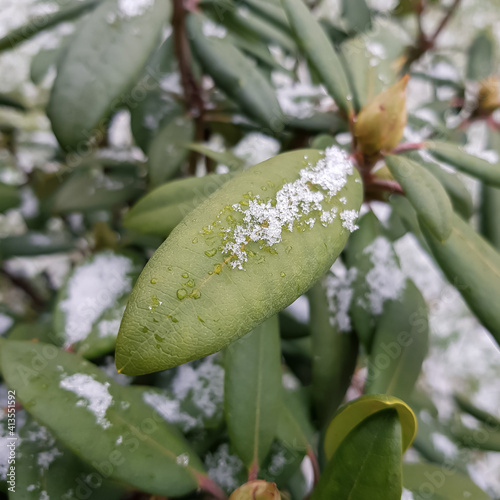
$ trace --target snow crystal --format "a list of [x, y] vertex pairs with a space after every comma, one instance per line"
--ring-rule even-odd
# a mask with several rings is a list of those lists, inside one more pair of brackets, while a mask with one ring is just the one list
[[112, 425], [105, 417], [107, 410], [112, 403], [112, 397], [109, 393], [108, 388], [110, 384], [107, 382], [103, 384], [95, 380], [89, 375], [78, 373], [60, 380], [60, 387], [77, 395], [82, 398], [77, 402], [77, 406], [82, 406], [95, 415], [96, 421], [102, 428], [107, 429]]
[[[234, 204], [232, 208], [243, 214], [243, 220], [234, 228], [225, 229], [224, 244], [222, 253], [230, 255], [234, 258], [230, 263], [231, 267], [243, 270], [243, 265], [248, 259], [248, 255], [244, 245], [250, 242], [258, 242], [261, 247], [270, 247], [282, 241], [282, 230], [293, 231], [294, 224], [300, 223], [303, 216], [317, 212], [324, 215], [322, 202], [335, 196], [347, 183], [347, 176], [353, 174], [353, 165], [344, 151], [334, 146], [325, 150], [325, 156], [314, 165], [310, 164], [299, 172], [299, 177], [296, 181], [284, 184], [276, 194], [276, 199], [263, 202], [259, 196], [249, 200], [248, 205]], [[343, 226], [352, 231], [358, 227], [353, 224], [358, 215], [356, 210], [345, 210], [341, 215]], [[330, 223], [337, 213], [332, 211], [329, 215], [320, 220], [324, 225]]]
[[60, 303], [60, 309], [66, 313], [65, 330], [66, 337], [65, 346], [67, 347], [85, 338], [90, 332], [94, 323], [104, 311], [115, 304], [118, 298], [131, 291], [132, 281], [128, 274], [132, 269], [132, 261], [127, 257], [104, 253], [96, 256], [94, 260], [77, 268], [68, 283], [67, 298]]
[[342, 226], [347, 229], [351, 232], [353, 232], [358, 229], [359, 229], [359, 226], [355, 224], [355, 222], [359, 216], [359, 212], [355, 210], [346, 210], [342, 212], [341, 211], [340, 217], [343, 222], [342, 221]]
[[176, 457], [176, 463], [181, 466], [186, 467], [189, 465], [189, 458], [188, 454], [184, 453]]
[[120, 17], [125, 18], [130, 18], [142, 15], [154, 5], [155, 0], [118, 0], [118, 9]]
[[39, 500], [50, 500], [50, 498], [48, 494], [44, 489], [43, 491], [41, 491], [39, 498]]
[[406, 285], [406, 280], [405, 276], [399, 267], [395, 254], [389, 241], [385, 238], [380, 236], [375, 239], [372, 243], [364, 249], [364, 253], [369, 255], [374, 267], [366, 274], [366, 283], [369, 289], [366, 296], [369, 302], [370, 309], [373, 314], [377, 315], [382, 313], [384, 302], [387, 300], [395, 300], [399, 298], [404, 290]]
[[202, 26], [202, 32], [205, 37], [212, 37], [221, 39], [226, 37], [227, 31], [225, 27], [219, 24], [215, 23], [209, 19], [204, 19]]
[[58, 457], [63, 456], [63, 454], [56, 446], [50, 450], [44, 451], [37, 454], [37, 463], [40, 468], [44, 470], [47, 470], [52, 462]]
[[285, 451], [283, 449], [279, 449], [277, 452], [272, 455], [271, 462], [269, 466], [269, 471], [273, 476], [277, 476], [283, 472], [283, 468], [287, 465], [288, 461], [285, 455]]
[[7, 332], [14, 322], [13, 318], [7, 315], [0, 313], [0, 335], [5, 334], [3, 333]]
[[328, 303], [328, 307], [331, 314], [330, 319], [330, 324], [337, 327], [342, 332], [348, 332], [351, 328], [351, 322], [348, 314], [352, 299], [353, 291], [351, 286], [357, 275], [357, 268], [347, 269], [339, 258], [332, 266], [323, 281], [323, 286], [325, 290]]
[[230, 454], [228, 444], [224, 443], [213, 453], [208, 453], [205, 459], [205, 464], [208, 476], [216, 483], [226, 491], [232, 491], [238, 487], [240, 483], [237, 478], [238, 474], [243, 470], [243, 464], [239, 458], [235, 455]]

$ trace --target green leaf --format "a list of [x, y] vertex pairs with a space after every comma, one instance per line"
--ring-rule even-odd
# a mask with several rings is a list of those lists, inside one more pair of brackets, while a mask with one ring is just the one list
[[199, 177], [192, 177], [173, 181], [158, 187], [139, 200], [126, 214], [123, 221], [125, 227], [142, 233], [153, 234], [166, 237], [181, 221], [184, 217], [218, 189], [234, 175], [232, 174], [214, 175]]
[[48, 73], [51, 67], [55, 67], [59, 56], [62, 52], [62, 47], [47, 49], [41, 49], [32, 59], [30, 67], [30, 78], [35, 85], [40, 85]]
[[500, 418], [499, 418], [480, 408], [474, 405], [469, 399], [462, 395], [458, 394], [454, 394], [454, 399], [460, 409], [465, 412], [472, 416], [478, 420], [492, 427], [496, 427], [500, 429]]
[[[248, 169], [226, 183], [213, 195], [184, 218], [145, 267], [132, 293], [122, 322], [117, 345], [117, 366], [120, 372], [128, 374], [148, 373], [168, 368], [218, 351], [291, 303], [308, 289], [330, 267], [341, 251], [355, 225], [362, 198], [362, 186], [357, 172], [345, 153], [337, 148], [322, 153], [316, 150], [300, 150], [282, 154]], [[320, 202], [313, 206], [305, 199], [314, 193]], [[151, 312], [153, 295], [161, 303]]]
[[479, 320], [490, 332], [500, 345], [500, 312], [497, 299], [500, 295], [500, 254], [469, 225], [458, 216], [454, 215], [452, 232], [447, 241], [443, 242], [437, 240], [425, 225], [421, 225], [422, 231], [430, 247], [435, 258], [451, 284], [455, 286]]
[[273, 316], [256, 328], [246, 336], [230, 345], [224, 354], [225, 376], [225, 412], [229, 435], [232, 445], [239, 456], [250, 471], [257, 471], [268, 452], [275, 437], [278, 419], [276, 417], [281, 408], [281, 360], [278, 316]]
[[16, 235], [0, 238], [0, 257], [6, 259], [15, 256], [23, 257], [28, 256], [42, 255], [55, 253], [66, 252], [75, 248], [75, 241], [67, 233], [49, 233], [29, 232], [21, 235]]
[[21, 201], [19, 190], [20, 189], [16, 186], [0, 183], [0, 214], [12, 208], [18, 207]]
[[342, 441], [327, 465], [312, 495], [310, 500], [369, 498], [375, 500], [400, 500], [402, 492], [402, 436], [400, 420], [397, 411], [393, 409], [386, 409], [369, 416], [356, 426]]
[[500, 221], [499, 217], [500, 211], [500, 188], [489, 186], [483, 184], [481, 192], [480, 219], [480, 224], [481, 234], [500, 252]]
[[361, 33], [368, 30], [371, 26], [371, 12], [365, 0], [342, 0], [342, 17], [346, 20], [348, 29], [349, 31], [354, 32]]
[[349, 98], [350, 92], [348, 81], [341, 62], [334, 48], [331, 44], [321, 25], [318, 23], [302, 0], [280, 0], [296, 38], [306, 56], [321, 79], [327, 90], [340, 108], [347, 115], [352, 114], [352, 102]]
[[441, 184], [448, 194], [454, 210], [467, 220], [472, 216], [474, 210], [472, 198], [469, 191], [456, 173], [452, 173], [443, 169], [437, 163], [423, 159], [419, 152], [408, 153], [408, 157], [427, 169]]
[[381, 411], [388, 409], [393, 409], [397, 411], [399, 419], [401, 423], [402, 441], [402, 448], [403, 452], [409, 448], [415, 437], [417, 429], [417, 423], [415, 415], [409, 406], [401, 400], [395, 397], [384, 395], [365, 395], [344, 405], [338, 412], [330, 424], [325, 435], [324, 444], [325, 456], [329, 460], [333, 457], [340, 447], [343, 441], [355, 427], [371, 416]]
[[0, 39], [0, 51], [12, 49], [21, 43], [32, 38], [39, 33], [63, 22], [71, 20], [96, 7], [102, 0], [85, 0], [58, 11], [52, 14], [42, 14], [29, 20], [27, 23], [15, 29]]
[[406, 280], [405, 288], [400, 299], [386, 302], [383, 312], [377, 323], [368, 364], [368, 373], [364, 389], [367, 394], [379, 394], [383, 393], [406, 399], [412, 392], [421, 370], [422, 364], [427, 354], [429, 339], [428, 310], [425, 300], [420, 292], [411, 280]]
[[129, 91], [142, 70], [157, 42], [163, 25], [169, 14], [171, 2], [157, 2], [144, 9], [133, 9], [129, 12], [120, 10], [116, 0], [104, 0], [85, 21], [66, 50], [59, 64], [57, 77], [53, 86], [47, 112], [52, 124], [55, 135], [62, 146], [73, 151], [77, 154], [87, 153], [86, 142], [98, 133], [108, 115], [124, 103], [124, 94]]
[[[207, 480], [200, 461], [174, 428], [170, 427], [155, 411], [145, 405], [137, 392], [129, 387], [123, 387], [106, 376], [102, 370], [78, 356], [58, 349], [48, 344], [14, 341], [3, 341], [1, 354], [2, 372], [9, 387], [16, 391], [16, 396], [26, 409], [60, 441], [88, 463], [115, 479], [122, 481], [151, 494], [174, 496], [184, 495], [196, 489]], [[99, 439], [88, 439], [98, 435]]]
[[142, 267], [142, 261], [131, 255], [119, 254], [109, 251], [105, 251], [93, 255], [76, 267], [60, 291], [54, 314], [54, 331], [57, 337], [67, 348], [71, 347], [74, 352], [89, 358], [97, 357], [113, 350], [121, 319], [129, 295], [136, 279]]
[[325, 423], [333, 414], [343, 400], [355, 368], [358, 352], [358, 341], [356, 335], [350, 331], [344, 331], [339, 327], [338, 322], [332, 321], [334, 314], [330, 311], [327, 296], [329, 284], [326, 277], [321, 282], [315, 285], [308, 294], [310, 306], [310, 323], [312, 343], [312, 397], [317, 416], [321, 422]]
[[452, 143], [436, 141], [428, 141], [424, 143], [424, 147], [440, 160], [448, 163], [459, 170], [471, 176], [479, 179], [492, 186], [500, 187], [500, 162], [493, 163], [473, 155], [466, 152], [463, 147]]
[[441, 466], [428, 464], [412, 463], [403, 464], [403, 484], [405, 488], [420, 496], [425, 494], [425, 498], [429, 500], [455, 500], [461, 498], [472, 498], [475, 500], [491, 500], [491, 497], [478, 487], [472, 480], [453, 469], [446, 466]]
[[71, 495], [75, 494], [90, 500], [118, 500], [123, 497], [125, 492], [123, 487], [113, 486], [107, 480], [103, 470], [97, 470], [83, 462], [67, 448], [57, 441], [47, 428], [40, 425], [29, 416], [27, 422], [22, 426], [19, 436], [18, 456], [16, 462], [16, 493], [10, 496], [14, 499], [35, 500], [42, 498], [67, 499]]
[[202, 26], [204, 21], [202, 15], [191, 13], [187, 20], [187, 25], [193, 50], [206, 73], [210, 75], [218, 87], [223, 91], [250, 117], [273, 132], [280, 131], [283, 126], [283, 116], [273, 88], [261, 73], [253, 61], [248, 58], [226, 39], [203, 36]]
[[191, 117], [187, 116], [180, 116], [170, 121], [159, 130], [157, 135], [152, 140], [149, 146], [148, 153], [149, 160], [148, 165], [150, 184], [156, 186], [175, 176], [185, 160], [188, 154], [187, 144], [193, 140], [195, 131], [194, 123]]
[[495, 63], [495, 41], [491, 33], [484, 31], [478, 34], [474, 39], [468, 50], [467, 65], [466, 75], [469, 80], [480, 81], [485, 79], [493, 74], [496, 70]]
[[285, 30], [289, 30], [288, 20], [285, 13], [279, 4], [279, 2], [268, 2], [264, 0], [244, 0], [244, 3], [252, 10], [259, 14], [264, 18], [275, 24], [277, 26]]
[[53, 198], [52, 209], [55, 213], [85, 212], [103, 209], [111, 209], [127, 201], [136, 199], [143, 191], [143, 183], [136, 177], [127, 172], [121, 172], [117, 169], [109, 174], [105, 174], [99, 169], [91, 169], [83, 167], [74, 171], [55, 194]]
[[450, 200], [446, 192], [438, 180], [427, 170], [417, 163], [402, 156], [388, 155], [384, 158], [388, 167], [395, 179], [399, 182], [410, 202], [420, 217], [434, 234], [438, 238], [443, 241], [447, 239], [451, 233], [451, 222], [453, 210]]

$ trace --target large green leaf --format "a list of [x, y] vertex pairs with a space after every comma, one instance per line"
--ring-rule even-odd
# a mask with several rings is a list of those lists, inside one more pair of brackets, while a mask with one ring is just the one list
[[8, 33], [0, 39], [0, 51], [12, 49], [21, 43], [33, 37], [39, 33], [66, 21], [70, 21], [90, 10], [96, 7], [103, 0], [85, 0], [65, 8], [63, 8], [52, 14], [42, 14], [31, 19], [25, 24]]
[[452, 285], [454, 285], [481, 322], [490, 332], [500, 345], [500, 311], [498, 307], [498, 298], [500, 294], [500, 254], [469, 225], [458, 216], [454, 215], [452, 232], [449, 238], [444, 242], [437, 240], [424, 224], [421, 225], [422, 231], [437, 261]]
[[[310, 305], [310, 323], [312, 343], [312, 397], [317, 416], [323, 424], [331, 417], [341, 403], [350, 384], [350, 381], [356, 365], [358, 350], [358, 341], [356, 335], [348, 329], [344, 330], [338, 322], [334, 311], [330, 311], [328, 294], [335, 292], [336, 283], [330, 283], [328, 274], [322, 281], [314, 286], [308, 293]], [[333, 286], [334, 290], [328, 290]]]
[[147, 373], [168, 368], [218, 351], [288, 305], [307, 290], [329, 268], [344, 246], [355, 224], [362, 199], [362, 185], [356, 170], [344, 151], [332, 148], [323, 153], [316, 150], [301, 150], [282, 154], [250, 168], [225, 184], [212, 196], [184, 218], [145, 267], [131, 295], [120, 330], [117, 346], [117, 368], [125, 374]]
[[0, 257], [6, 259], [15, 256], [30, 256], [66, 252], [75, 248], [75, 242], [73, 238], [66, 233], [49, 233], [29, 232], [24, 234], [8, 236], [0, 238]]
[[440, 240], [446, 240], [451, 233], [451, 222], [453, 210], [450, 200], [446, 192], [438, 180], [427, 170], [416, 162], [401, 156], [389, 155], [385, 157], [386, 163], [394, 177], [400, 184], [409, 200], [419, 215], [421, 219]]
[[405, 288], [399, 300], [386, 302], [384, 310], [377, 323], [368, 364], [368, 373], [364, 391], [369, 394], [379, 394], [383, 393], [406, 399], [412, 392], [427, 353], [429, 332], [427, 305], [420, 292], [411, 280], [406, 280]]
[[474, 39], [469, 47], [467, 63], [467, 78], [471, 80], [478, 81], [483, 80], [492, 75], [495, 71], [495, 40], [491, 33], [485, 31], [478, 34]]
[[124, 227], [143, 233], [153, 234], [166, 237], [184, 217], [218, 189], [234, 175], [228, 174], [210, 175], [202, 177], [192, 177], [173, 181], [165, 184], [155, 189], [139, 200], [126, 214], [123, 221]]
[[224, 353], [225, 377], [225, 411], [228, 430], [233, 447], [252, 474], [256, 474], [270, 448], [275, 437], [278, 420], [276, 416], [281, 408], [281, 359], [278, 317], [275, 315], [257, 327], [246, 336], [231, 344]]
[[[48, 344], [14, 341], [3, 341], [1, 352], [2, 372], [8, 386], [16, 391], [16, 396], [26, 409], [60, 441], [88, 463], [106, 473], [106, 477], [117, 479], [148, 493], [169, 496], [178, 496], [191, 492], [208, 481], [200, 461], [173, 427], [166, 423], [160, 415], [144, 404], [139, 394], [130, 388], [122, 386], [106, 376], [102, 370], [77, 355], [62, 351]], [[99, 436], [99, 439], [89, 439], [89, 436]]]
[[329, 461], [312, 495], [311, 500], [349, 499], [400, 500], [402, 492], [402, 440], [401, 425], [397, 411], [393, 409], [384, 409], [370, 416], [357, 425], [343, 440], [333, 456]]
[[98, 471], [83, 462], [67, 448], [57, 441], [47, 428], [40, 425], [29, 416], [27, 422], [23, 425], [19, 434], [20, 441], [16, 463], [16, 492], [10, 495], [11, 500], [38, 500], [42, 498], [48, 499], [52, 498], [66, 500], [80, 496], [90, 500], [118, 500], [123, 497], [125, 492], [123, 487], [113, 486], [103, 476], [102, 470]]
[[61, 145], [74, 151], [78, 154], [87, 153], [86, 142], [99, 132], [104, 120], [110, 112], [115, 111], [126, 93], [135, 82], [147, 61], [159, 38], [162, 26], [168, 18], [171, 2], [157, 2], [144, 4], [120, 3], [116, 0], [105, 0], [90, 15], [75, 36], [59, 63], [57, 78], [53, 86], [50, 100], [47, 111], [55, 134]]
[[149, 145], [148, 154], [149, 158], [148, 169], [150, 182], [153, 186], [157, 186], [162, 183], [174, 177], [177, 172], [182, 165], [188, 154], [187, 144], [193, 140], [195, 131], [194, 123], [191, 117], [185, 116], [180, 116], [170, 121], [160, 129]]
[[437, 141], [428, 141], [423, 144], [431, 153], [439, 159], [453, 166], [469, 175], [477, 178], [492, 186], [500, 187], [500, 162], [493, 163], [474, 155], [468, 153], [460, 146], [452, 143]]
[[428, 464], [412, 463], [403, 464], [403, 483], [404, 487], [415, 494], [417, 498], [424, 495], [427, 500], [455, 500], [465, 498], [470, 498], [476, 500], [491, 500], [491, 497], [478, 487], [472, 480], [453, 469], [448, 467]]
[[54, 314], [54, 332], [56, 336], [65, 346], [86, 357], [93, 358], [112, 351], [114, 347], [122, 315], [129, 295], [142, 266], [141, 260], [131, 255], [119, 254], [109, 251], [104, 251], [91, 256], [74, 269], [59, 293], [58, 300]]
[[274, 91], [270, 84], [261, 73], [253, 61], [248, 58], [237, 48], [227, 40], [223, 38], [207, 37], [203, 35], [203, 23], [206, 22], [200, 14], [191, 14], [186, 21], [193, 49], [203, 68], [213, 79], [218, 87], [237, 103], [247, 115], [274, 132], [279, 131], [283, 128], [283, 116]]
[[340, 59], [322, 27], [316, 20], [302, 0], [281, 0], [282, 4], [298, 43], [324, 84], [327, 90], [341, 110], [348, 115], [352, 112], [352, 96], [350, 99], [350, 91], [348, 82]]
[[288, 305], [308, 289], [329, 268], [344, 246], [355, 224], [362, 197], [362, 187], [357, 171], [343, 151], [331, 148], [324, 153], [314, 150], [301, 150], [283, 154], [252, 167], [225, 184], [212, 196], [185, 217], [145, 267], [131, 295], [120, 330], [117, 347], [117, 368], [124, 373], [131, 374], [147, 373], [168, 368], [218, 351]]

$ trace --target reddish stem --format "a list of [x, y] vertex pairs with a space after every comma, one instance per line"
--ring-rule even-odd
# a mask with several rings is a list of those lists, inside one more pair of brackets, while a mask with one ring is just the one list
[[248, 478], [248, 482], [257, 480], [258, 476], [258, 466], [256, 462], [254, 462], [249, 469]]
[[455, 0], [453, 4], [451, 5], [446, 14], [443, 18], [441, 22], [434, 33], [430, 38], [429, 40], [433, 45], [439, 35], [450, 20], [454, 12], [458, 6], [461, 0]]
[[390, 150], [390, 154], [399, 154], [408, 151], [417, 150], [421, 149], [425, 147], [425, 143], [423, 142], [419, 142], [421, 143], [408, 143], [402, 144], [396, 147], [391, 151]]
[[219, 500], [226, 500], [227, 496], [220, 487], [207, 476], [200, 473], [197, 477], [197, 481], [200, 489], [209, 493], [215, 498]]
[[312, 448], [308, 448], [307, 452], [307, 456], [308, 456], [311, 462], [313, 468], [314, 482], [314, 486], [318, 483], [320, 475], [320, 471], [319, 466], [316, 455], [313, 450]]
[[395, 181], [390, 180], [378, 179], [374, 179], [371, 184], [372, 187], [377, 188], [381, 190], [403, 195], [404, 192], [399, 183]]

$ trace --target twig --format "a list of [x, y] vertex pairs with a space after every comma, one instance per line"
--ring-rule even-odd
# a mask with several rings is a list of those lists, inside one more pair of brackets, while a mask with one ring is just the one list
[[0, 273], [7, 277], [12, 284], [25, 292], [31, 299], [36, 309], [44, 309], [46, 304], [45, 300], [32, 285], [29, 281], [21, 277], [16, 276], [12, 274], [3, 267], [0, 269]]
[[433, 44], [446, 25], [447, 25], [456, 9], [460, 3], [461, 0], [455, 0], [453, 4], [452, 4], [443, 18], [441, 22], [434, 33], [430, 38], [429, 41]]
[[[202, 90], [198, 84], [191, 70], [191, 64], [192, 58], [185, 23], [187, 12], [185, 4], [183, 0], [173, 0], [173, 14], [172, 21], [175, 53], [179, 68], [186, 106], [189, 112], [195, 119], [195, 142], [200, 142], [204, 140], [204, 103], [202, 95]], [[191, 152], [189, 162], [189, 168], [190, 174], [195, 174], [198, 155], [196, 152]], [[196, 7], [196, 3], [190, 3], [189, 7], [192, 11]]]

